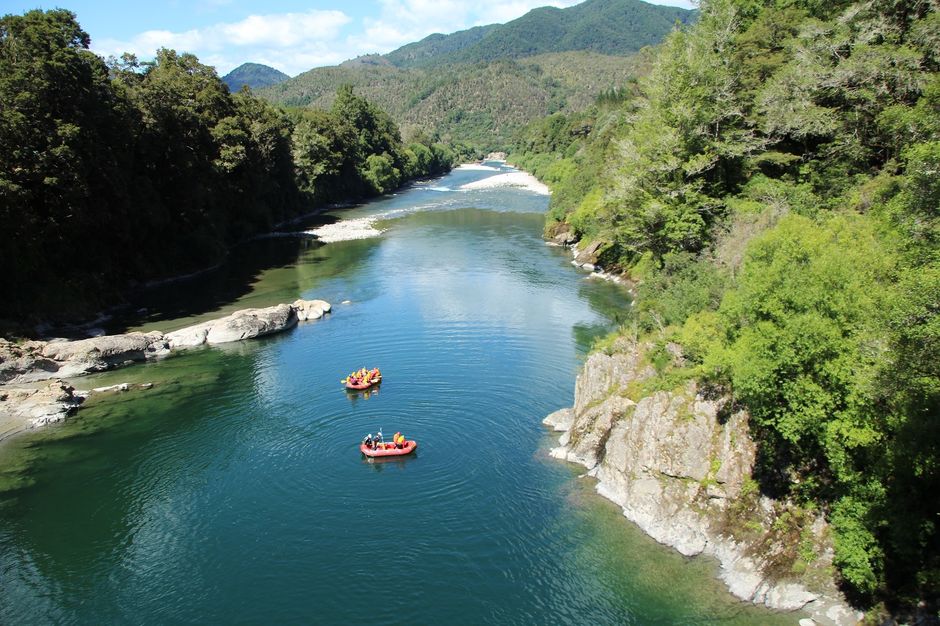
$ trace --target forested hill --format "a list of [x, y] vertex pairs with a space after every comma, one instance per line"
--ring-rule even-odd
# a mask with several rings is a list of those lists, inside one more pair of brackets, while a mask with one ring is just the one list
[[274, 68], [262, 64], [252, 63], [244, 63], [221, 78], [232, 92], [238, 92], [244, 85], [253, 89], [257, 89], [277, 84], [290, 78], [288, 75]]
[[453, 59], [482, 40], [502, 26], [497, 24], [479, 26], [466, 30], [446, 35], [438, 33], [430, 35], [418, 42], [408, 44], [394, 51], [383, 56], [391, 64], [401, 68], [418, 67], [434, 63], [442, 63]]
[[90, 39], [69, 11], [59, 9], [0, 17], [0, 268], [0, 330], [31, 331], [27, 324], [41, 320], [73, 320], [119, 301], [128, 285], [201, 270], [219, 262], [232, 245], [327, 202], [353, 199], [388, 192], [408, 179], [447, 171], [455, 158], [448, 148], [426, 140], [403, 144], [398, 128], [388, 115], [347, 87], [339, 90], [330, 109], [285, 113], [247, 92], [230, 93], [212, 68], [201, 64], [195, 56], [161, 48], [153, 62], [140, 64], [132, 55], [108, 63], [88, 50]]
[[650, 4], [639, 0], [589, 0], [565, 9], [546, 7], [534, 9], [523, 16], [505, 24], [480, 27], [447, 35], [436, 34], [385, 55], [392, 64], [402, 68], [491, 61], [498, 59], [513, 59], [553, 52], [584, 50], [608, 55], [625, 56], [636, 52], [645, 46], [657, 43], [678, 23], [687, 24], [696, 16], [696, 11]]
[[565, 52], [479, 64], [457, 64], [444, 69], [419, 69], [403, 70], [381, 62], [381, 58], [365, 57], [333, 67], [317, 68], [275, 86], [258, 91], [258, 95], [278, 104], [300, 107], [330, 108], [337, 89], [343, 85], [353, 85], [355, 90], [390, 113], [408, 137], [414, 128], [427, 129], [446, 143], [469, 143], [482, 150], [505, 149], [514, 133], [528, 122], [552, 111], [580, 109], [590, 104], [599, 92], [616, 88], [632, 79], [643, 59], [616, 57], [586, 52]]
[[332, 95], [341, 84], [350, 84], [390, 113], [405, 129], [416, 124], [432, 127], [445, 141], [470, 143], [482, 149], [504, 149], [515, 132], [526, 123], [550, 112], [578, 110], [588, 105], [600, 92], [621, 88], [636, 72], [637, 59], [630, 56], [645, 46], [661, 41], [674, 27], [693, 20], [697, 12], [648, 4], [637, 0], [591, 0], [566, 9], [539, 8], [507, 24], [478, 27], [448, 35], [433, 35], [383, 56], [362, 57], [335, 67], [316, 68], [259, 93], [265, 98], [284, 105], [322, 107], [330, 105]]
[[[838, 579], [854, 603], [875, 613], [894, 613], [910, 623], [937, 623], [940, 604], [940, 121], [940, 7], [933, 1], [709, 0], [693, 28], [672, 33], [653, 53], [651, 71], [630, 91], [609, 95], [584, 112], [553, 115], [529, 126], [511, 158], [553, 185], [548, 231], [599, 245], [597, 260], [605, 268], [622, 271], [638, 284], [633, 316], [622, 332], [638, 340], [658, 377], [646, 384], [647, 391], [681, 389], [689, 380], [747, 410], [758, 453], [754, 478], [763, 493], [788, 504], [778, 523], [789, 543], [788, 561], [777, 558], [775, 574], [798, 577], [815, 555], [802, 530], [821, 511], [832, 525]], [[733, 532], [748, 534], [747, 502], [731, 504], [742, 516]]]

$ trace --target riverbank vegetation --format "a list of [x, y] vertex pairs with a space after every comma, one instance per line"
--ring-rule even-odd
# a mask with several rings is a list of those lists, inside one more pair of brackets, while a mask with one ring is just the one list
[[554, 186], [547, 231], [570, 227], [585, 242], [602, 242], [597, 261], [607, 269], [620, 269], [639, 283], [635, 315], [622, 332], [642, 336], [657, 345], [680, 344], [685, 358], [681, 367], [664, 366], [663, 376], [694, 376], [749, 410], [759, 453], [755, 476], [764, 492], [824, 512], [833, 527], [838, 575], [848, 596], [861, 607], [883, 604], [896, 613], [919, 610], [936, 618], [940, 584], [940, 220], [940, 18], [936, 2], [819, 2], [815, 0], [712, 0], [702, 3], [699, 24], [673, 33], [657, 49], [648, 75], [598, 99], [593, 107], [579, 114], [556, 114], [529, 126], [518, 138], [512, 160]]
[[445, 172], [455, 160], [452, 151], [418, 132], [408, 146], [387, 114], [346, 87], [340, 89], [330, 110], [282, 111], [247, 91], [231, 94], [214, 71], [192, 55], [161, 49], [153, 62], [141, 63], [131, 56], [106, 61], [88, 50], [90, 38], [67, 10], [38, 11], [0, 17], [0, 240], [0, 292], [4, 293], [0, 318], [20, 322], [87, 315], [118, 300], [128, 285], [200, 270], [218, 263], [232, 244], [271, 229], [273, 225], [331, 202], [348, 201], [390, 191], [409, 179]]

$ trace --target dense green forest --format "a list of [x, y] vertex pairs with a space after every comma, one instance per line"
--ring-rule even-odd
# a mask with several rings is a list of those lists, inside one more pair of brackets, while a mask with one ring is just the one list
[[355, 84], [357, 91], [387, 111], [400, 123], [406, 136], [410, 127], [418, 125], [452, 143], [466, 143], [482, 150], [505, 150], [516, 131], [532, 120], [557, 111], [573, 112], [586, 108], [598, 93], [617, 87], [636, 73], [635, 61], [623, 62], [647, 45], [660, 42], [676, 24], [689, 23], [698, 13], [682, 9], [652, 5], [638, 0], [592, 0], [564, 9], [542, 7], [506, 24], [483, 26], [447, 35], [435, 34], [385, 55], [367, 55], [333, 67], [316, 68], [258, 93], [273, 102], [291, 106], [329, 106], [339, 84]]
[[265, 65], [254, 63], [244, 63], [222, 77], [222, 81], [229, 87], [230, 91], [235, 92], [240, 91], [244, 85], [254, 90], [274, 85], [289, 79], [288, 75], [274, 68]]
[[[602, 242], [598, 262], [628, 275], [637, 283], [636, 317], [621, 332], [642, 339], [659, 374], [654, 385], [667, 390], [694, 378], [749, 410], [751, 431], [760, 448], [755, 476], [765, 493], [826, 514], [834, 532], [835, 562], [844, 589], [859, 606], [884, 605], [903, 614], [922, 600], [935, 620], [940, 590], [940, 188], [940, 5], [933, 1], [703, 0], [699, 24], [671, 34], [657, 50], [648, 75], [602, 96], [584, 113], [554, 115], [531, 125], [517, 137], [514, 160], [549, 181], [554, 188], [547, 232], [572, 230], [584, 241]], [[671, 358], [665, 348], [671, 342], [682, 346], [683, 358]]]
[[444, 172], [455, 160], [451, 150], [416, 132], [413, 144], [403, 145], [398, 128], [388, 115], [347, 87], [340, 88], [329, 110], [281, 111], [247, 91], [231, 94], [212, 68], [201, 64], [193, 55], [161, 49], [153, 62], [140, 63], [132, 56], [106, 61], [89, 51], [89, 38], [69, 10], [36, 11], [0, 18], [0, 249], [0, 292], [4, 293], [0, 319], [22, 321], [86, 315], [117, 299], [127, 285], [203, 269], [221, 261], [229, 246], [328, 202], [345, 201], [391, 191], [407, 179]]
[[352, 84], [356, 91], [388, 112], [401, 126], [403, 134], [407, 137], [411, 128], [427, 129], [450, 144], [470, 144], [482, 150], [506, 149], [514, 133], [531, 120], [555, 111], [573, 111], [589, 106], [596, 94], [630, 78], [635, 72], [631, 59], [581, 51], [547, 54], [515, 60], [508, 59], [485, 63], [455, 65], [444, 69], [398, 69], [379, 57], [360, 58], [338, 66], [313, 69], [285, 82], [259, 91], [259, 95], [277, 104], [288, 106], [330, 107], [339, 85]]
[[447, 35], [433, 35], [383, 56], [394, 65], [402, 68], [421, 67], [436, 67], [461, 63], [477, 63], [505, 59], [515, 59], [555, 52], [588, 51], [606, 55], [627, 56], [646, 46], [659, 43], [676, 23], [684, 24], [694, 20], [696, 12], [680, 8], [656, 5], [637, 0], [588, 0], [565, 9], [548, 6], [533, 9], [521, 17], [504, 24], [483, 26]]

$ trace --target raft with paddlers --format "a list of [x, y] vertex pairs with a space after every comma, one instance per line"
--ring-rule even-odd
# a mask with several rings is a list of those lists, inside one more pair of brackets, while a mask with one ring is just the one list
[[375, 457], [398, 456], [410, 454], [417, 448], [417, 442], [413, 440], [407, 440], [402, 448], [398, 448], [390, 443], [383, 443], [374, 449], [366, 446], [363, 442], [360, 446], [360, 451], [365, 455], [369, 457]]
[[404, 436], [400, 432], [396, 432], [391, 442], [384, 441], [381, 431], [374, 437], [370, 434], [363, 439], [360, 445], [360, 451], [365, 455], [369, 457], [375, 457], [398, 456], [410, 454], [417, 448], [417, 442], [413, 440], [406, 440]]
[[348, 390], [364, 390], [378, 384], [382, 381], [382, 375], [378, 367], [368, 370], [362, 367], [360, 370], [353, 372], [341, 381]]

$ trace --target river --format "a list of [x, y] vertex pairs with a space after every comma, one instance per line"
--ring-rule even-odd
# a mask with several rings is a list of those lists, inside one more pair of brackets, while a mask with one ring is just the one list
[[[511, 170], [497, 163], [490, 169], [464, 169], [338, 214], [344, 219], [376, 217], [381, 237], [324, 244], [300, 237], [277, 237], [243, 245], [219, 270], [144, 293], [128, 315], [112, 320], [110, 330], [177, 328], [241, 308], [293, 301], [297, 296], [331, 301], [333, 314], [272, 337], [192, 351], [154, 363], [73, 381], [82, 388], [126, 381], [154, 383], [152, 388], [93, 401], [70, 422], [9, 440], [0, 447], [0, 623], [116, 623], [725, 624], [795, 624], [797, 617], [775, 614], [735, 600], [715, 578], [713, 562], [686, 558], [652, 541], [624, 519], [617, 507], [596, 495], [582, 468], [555, 461], [547, 455], [556, 438], [540, 424], [545, 414], [572, 403], [575, 378], [591, 342], [625, 321], [629, 295], [615, 284], [585, 278], [564, 250], [545, 245], [540, 236], [547, 197], [516, 188], [461, 190], [460, 185]], [[387, 437], [397, 430], [420, 443], [413, 456], [384, 462], [366, 460], [357, 449], [361, 437], [382, 430]], [[381, 367], [385, 378], [378, 391], [348, 395], [339, 379], [359, 366]]]

